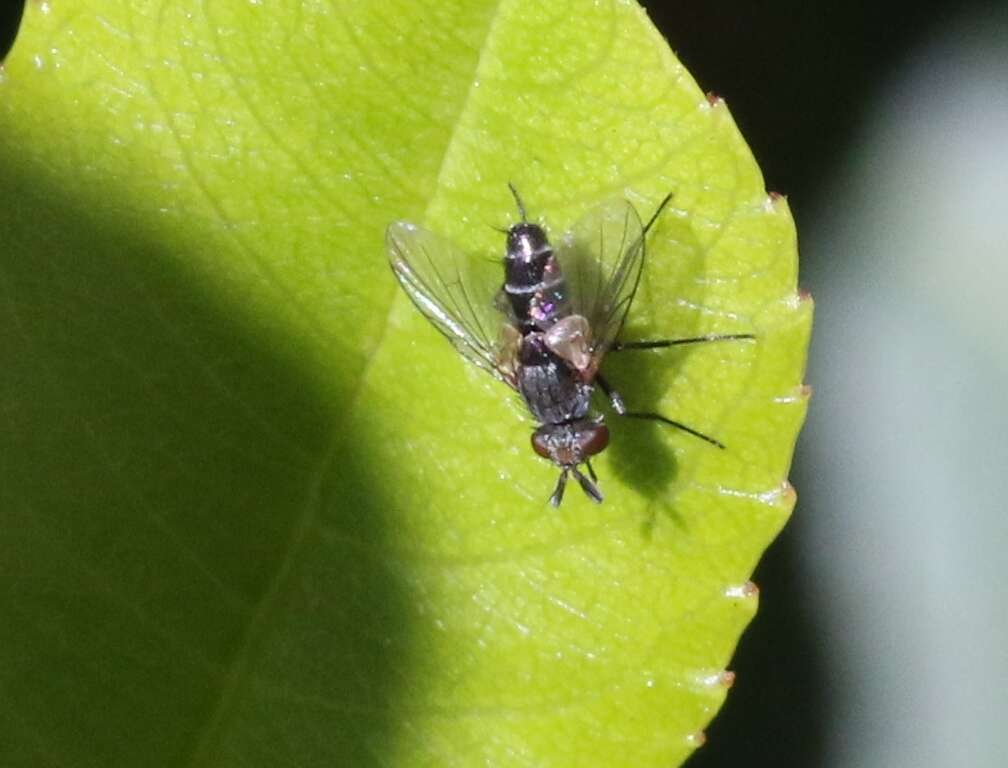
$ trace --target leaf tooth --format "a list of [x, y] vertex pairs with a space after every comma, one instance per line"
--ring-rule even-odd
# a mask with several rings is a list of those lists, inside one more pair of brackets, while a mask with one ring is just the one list
[[[797, 493], [788, 480], [784, 479], [778, 484], [767, 490], [759, 491], [751, 491], [721, 486], [716, 487], [713, 491], [720, 495], [754, 500], [767, 505], [789, 510], [797, 500]], [[702, 488], [700, 490], [712, 490]]]
[[706, 734], [701, 730], [687, 735], [686, 740], [689, 745], [694, 748], [698, 748], [702, 746], [706, 743]]
[[807, 384], [802, 384], [792, 388], [785, 393], [772, 398], [774, 403], [785, 404], [799, 402], [807, 402], [811, 397], [814, 388]]
[[698, 673], [695, 678], [697, 684], [707, 689], [724, 690], [731, 688], [735, 680], [735, 672], [728, 670], [705, 670]]
[[747, 601], [757, 599], [759, 595], [759, 588], [755, 583], [750, 580], [738, 585], [730, 585], [725, 589], [724, 594], [727, 598]]

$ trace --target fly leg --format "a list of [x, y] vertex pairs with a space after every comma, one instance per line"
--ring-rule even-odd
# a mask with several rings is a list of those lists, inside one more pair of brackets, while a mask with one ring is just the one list
[[676, 428], [705, 441], [714, 446], [725, 450], [726, 446], [718, 440], [681, 423], [667, 418], [659, 414], [651, 412], [626, 412], [621, 415], [626, 417], [660, 422]]
[[612, 407], [616, 414], [623, 416], [627, 414], [627, 410], [624, 402], [620, 394], [611, 387], [602, 375], [599, 372], [595, 377], [595, 382], [600, 388], [609, 400]]
[[609, 351], [615, 352], [619, 351], [666, 348], [674, 346], [710, 342], [736, 340], [754, 340], [755, 336], [751, 334], [711, 334], [697, 337], [624, 342], [616, 342], [611, 346]]
[[[614, 391], [599, 374], [595, 380], [609, 399], [615, 412], [619, 415], [627, 417], [660, 422], [686, 432], [719, 448], [724, 449], [724, 444], [717, 440], [688, 426], [653, 412], [628, 412], [618, 392]], [[742, 334], [711, 334], [695, 337], [624, 342], [615, 342], [609, 351], [661, 349], [676, 346], [720, 341], [755, 340], [755, 335], [744, 333]]]
[[725, 449], [725, 445], [719, 441], [686, 425], [653, 412], [636, 412], [628, 411], [622, 398], [618, 392], [613, 389], [601, 375], [596, 375], [595, 382], [608, 398], [615, 412], [619, 415], [625, 417], [659, 422], [678, 429], [705, 441], [721, 449]]

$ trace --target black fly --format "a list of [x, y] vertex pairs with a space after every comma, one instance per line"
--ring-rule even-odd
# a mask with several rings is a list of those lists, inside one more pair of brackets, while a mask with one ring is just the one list
[[465, 358], [518, 391], [539, 427], [531, 434], [533, 451], [560, 467], [560, 476], [550, 500], [554, 507], [561, 503], [569, 473], [573, 475], [587, 495], [597, 503], [603, 499], [590, 459], [608, 446], [609, 432], [602, 415], [591, 412], [591, 399], [596, 385], [606, 394], [616, 415], [658, 421], [684, 431], [719, 448], [725, 448], [718, 440], [656, 413], [627, 411], [620, 395], [608, 385], [598, 369], [608, 351], [650, 349], [721, 340], [753, 339], [751, 334], [706, 335], [701, 337], [621, 343], [617, 340], [641, 278], [647, 233], [672, 197], [666, 195], [645, 225], [633, 206], [623, 199], [598, 205], [573, 226], [554, 251], [542, 226], [528, 221], [524, 206], [515, 188], [509, 185], [522, 220], [506, 230], [503, 284], [498, 269], [489, 273], [481, 260], [468, 258], [451, 243], [416, 225], [398, 221], [389, 226], [386, 237], [388, 256], [394, 273], [417, 308], [446, 337]]

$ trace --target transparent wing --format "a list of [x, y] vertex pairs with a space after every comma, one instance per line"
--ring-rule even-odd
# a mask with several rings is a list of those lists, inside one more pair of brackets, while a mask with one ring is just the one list
[[643, 265], [645, 231], [636, 209], [626, 200], [613, 200], [597, 206], [580, 219], [563, 238], [556, 252], [566, 283], [571, 313], [587, 318], [592, 334], [591, 355], [597, 363], [618, 337], [637, 289]]
[[391, 268], [405, 291], [418, 309], [453, 345], [466, 359], [511, 385], [510, 361], [501, 358], [508, 353], [503, 345], [501, 332], [504, 319], [494, 302], [503, 280], [503, 270], [500, 264], [488, 260], [484, 262], [468, 257], [451, 243], [421, 227], [405, 222], [395, 222], [388, 227], [386, 235], [387, 253]]

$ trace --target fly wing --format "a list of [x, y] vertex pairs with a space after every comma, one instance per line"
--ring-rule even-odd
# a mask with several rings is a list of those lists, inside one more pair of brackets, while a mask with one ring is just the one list
[[635, 208], [626, 200], [613, 200], [597, 206], [580, 219], [563, 238], [556, 252], [565, 279], [571, 313], [583, 316], [588, 322], [592, 335], [591, 354], [596, 366], [618, 337], [638, 286], [643, 266], [645, 245], [645, 229]]
[[508, 353], [501, 336], [504, 318], [495, 305], [495, 297], [501, 286], [503, 275], [500, 265], [490, 261], [482, 262], [468, 257], [450, 242], [419, 226], [405, 222], [395, 222], [388, 227], [386, 235], [387, 253], [391, 268], [405, 291], [419, 311], [441, 332], [466, 359], [505, 382], [513, 385], [510, 370], [511, 361], [503, 359]]

